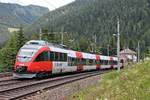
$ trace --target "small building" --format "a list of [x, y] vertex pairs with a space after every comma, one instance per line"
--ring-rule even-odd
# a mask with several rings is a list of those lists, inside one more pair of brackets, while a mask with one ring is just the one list
[[20, 30], [19, 28], [8, 28], [8, 31], [11, 33], [16, 32]]
[[120, 59], [124, 60], [125, 63], [130, 62], [137, 62], [137, 53], [135, 51], [131, 50], [128, 48], [126, 49], [125, 49], [121, 51], [120, 52]]

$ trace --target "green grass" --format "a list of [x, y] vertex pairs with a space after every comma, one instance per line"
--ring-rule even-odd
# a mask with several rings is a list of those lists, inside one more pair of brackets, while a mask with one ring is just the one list
[[98, 84], [94, 86], [88, 88], [73, 95], [68, 98], [70, 100], [150, 100], [150, 61], [146, 61], [146, 62], [130, 66], [128, 66], [119, 73], [116, 71], [115, 71], [105, 74], [102, 75], [100, 80]]
[[0, 72], [2, 72], [2, 68], [3, 70], [2, 65], [2, 64], [0, 62]]

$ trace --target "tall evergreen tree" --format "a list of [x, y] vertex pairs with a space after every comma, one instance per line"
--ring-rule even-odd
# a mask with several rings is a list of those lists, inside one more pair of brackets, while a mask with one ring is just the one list
[[20, 27], [20, 29], [17, 33], [16, 31], [16, 44], [17, 50], [22, 46], [23, 46], [26, 40], [26, 39], [23, 32], [23, 27]]
[[6, 43], [5, 47], [0, 50], [0, 58], [2, 58], [0, 61], [2, 64], [4, 69], [7, 70], [11, 70], [13, 65], [14, 65], [15, 60], [16, 56], [17, 53], [20, 47], [24, 44], [26, 39], [25, 38], [24, 36], [22, 27], [20, 27], [20, 29], [18, 32], [14, 32], [11, 36], [7, 43]]

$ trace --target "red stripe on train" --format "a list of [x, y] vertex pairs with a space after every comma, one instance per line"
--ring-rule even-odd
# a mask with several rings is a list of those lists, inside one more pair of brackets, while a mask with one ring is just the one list
[[[78, 52], [77, 50], [76, 55], [76, 56], [78, 60], [78, 62], [81, 62], [83, 57], [83, 56], [82, 52]], [[78, 72], [83, 71], [83, 65], [79, 63], [77, 66], [77, 71], [80, 71]]]
[[[113, 57], [110, 57], [110, 61], [113, 61]], [[111, 63], [110, 65], [112, 69], [114, 65]]]
[[[96, 55], [96, 61], [99, 62], [100, 62], [100, 55]], [[97, 70], [100, 69], [101, 65], [100, 64], [96, 64], [96, 68]]]

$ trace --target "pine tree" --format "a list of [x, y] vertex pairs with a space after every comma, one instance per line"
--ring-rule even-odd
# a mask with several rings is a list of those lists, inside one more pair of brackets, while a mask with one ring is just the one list
[[0, 50], [0, 57], [2, 58], [0, 62], [2, 63], [4, 70], [11, 70], [13, 65], [14, 65], [16, 56], [18, 51], [23, 44], [24, 44], [26, 39], [25, 38], [24, 36], [22, 27], [19, 28], [21, 29], [17, 32], [14, 32], [11, 36], [7, 43], [6, 43], [5, 47]]
[[16, 40], [17, 50], [21, 48], [19, 47], [22, 47], [24, 44], [26, 40], [26, 39], [23, 33], [23, 28], [21, 26], [20, 29], [16, 34]]

